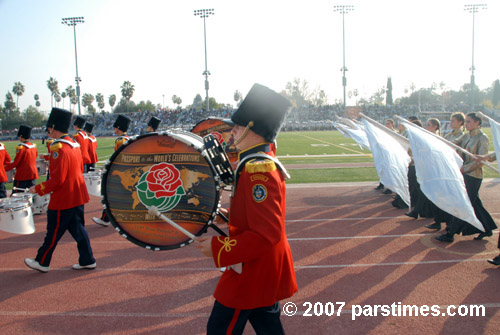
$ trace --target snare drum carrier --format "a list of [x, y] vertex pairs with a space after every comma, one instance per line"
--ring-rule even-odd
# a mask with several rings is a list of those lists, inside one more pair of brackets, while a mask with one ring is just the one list
[[[111, 222], [119, 234], [141, 247], [153, 250], [167, 250], [181, 247], [193, 241], [157, 216], [148, 213], [148, 208], [155, 207], [168, 218], [198, 237], [204, 233], [216, 214], [219, 203], [222, 179], [217, 171], [224, 171], [224, 167], [216, 168], [213, 162], [223, 161], [218, 154], [220, 146], [207, 150], [200, 136], [180, 130], [170, 130], [162, 133], [151, 133], [131, 138], [112, 155], [103, 172], [101, 190], [103, 206]], [[232, 182], [232, 171], [229, 166], [230, 173], [223, 177], [228, 182]]]

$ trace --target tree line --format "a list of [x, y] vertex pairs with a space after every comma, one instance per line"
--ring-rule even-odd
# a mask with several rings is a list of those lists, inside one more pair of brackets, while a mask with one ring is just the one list
[[[391, 77], [389, 77], [386, 85], [380, 88], [369, 97], [360, 97], [357, 89], [351, 90], [346, 94], [350, 99], [355, 98], [355, 105], [414, 105], [427, 104], [434, 105], [438, 104], [449, 105], [470, 105], [473, 100], [489, 109], [500, 109], [500, 80], [495, 80], [490, 87], [480, 90], [477, 86], [466, 83], [457, 91], [447, 89], [445, 82], [433, 83], [428, 87], [417, 89], [414, 83], [404, 90], [405, 96], [393, 99], [393, 86]], [[164, 106], [147, 101], [142, 101], [136, 104], [132, 99], [136, 87], [129, 81], [124, 81], [120, 88], [121, 92], [121, 97], [117, 104], [116, 94], [111, 94], [106, 101], [102, 93], [95, 94], [85, 93], [81, 96], [81, 106], [86, 109], [87, 114], [102, 113], [107, 105], [113, 113], [128, 113], [142, 111], [151, 111], [163, 109]], [[11, 91], [7, 92], [3, 106], [0, 103], [0, 129], [10, 129], [17, 128], [22, 122], [35, 126], [44, 126], [44, 115], [38, 110], [41, 106], [38, 93], [34, 95], [34, 105], [31, 105], [22, 112], [18, 109], [19, 99], [25, 93], [25, 86], [20, 82], [15, 82]], [[299, 108], [313, 106], [320, 107], [328, 104], [328, 95], [320, 88], [311, 89], [308, 82], [299, 78], [295, 78], [286, 84], [281, 93], [289, 99], [294, 107]], [[77, 90], [71, 85], [60, 91], [58, 81], [51, 76], [46, 83], [51, 95], [51, 107], [64, 107], [66, 98], [68, 99], [70, 110], [74, 111], [78, 103]], [[185, 108], [204, 109], [206, 105], [206, 100], [198, 93], [191, 104]], [[209, 104], [211, 109], [231, 108], [231, 104], [218, 103], [215, 98], [209, 97]], [[234, 100], [238, 106], [244, 97], [237, 89], [234, 93]], [[181, 96], [173, 95], [172, 101], [180, 110], [182, 102]], [[332, 102], [337, 105], [343, 103], [338, 98]], [[17, 96], [15, 102], [13, 95]]]

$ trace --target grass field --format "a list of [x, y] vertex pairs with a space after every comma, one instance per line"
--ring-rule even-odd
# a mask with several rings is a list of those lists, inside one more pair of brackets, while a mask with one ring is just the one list
[[[347, 139], [337, 131], [318, 131], [316, 132], [281, 132], [278, 138], [278, 155], [283, 164], [313, 164], [374, 162], [370, 152], [362, 149], [351, 139]], [[294, 169], [289, 171], [292, 177], [289, 183], [316, 183], [362, 181], [379, 181], [375, 168], [358, 168], [340, 168]], [[114, 153], [114, 138], [110, 137], [98, 138], [98, 157], [103, 163]], [[13, 160], [15, 156], [15, 148], [19, 142], [13, 141], [3, 142]], [[47, 148], [39, 140], [35, 140], [39, 153], [47, 153]], [[486, 178], [495, 178], [499, 175], [486, 167], [484, 170]], [[486, 128], [482, 131], [490, 137], [490, 151], [494, 150], [490, 128]], [[11, 188], [11, 183], [7, 183], [6, 187]], [[43, 181], [46, 177], [42, 176], [39, 181]]]

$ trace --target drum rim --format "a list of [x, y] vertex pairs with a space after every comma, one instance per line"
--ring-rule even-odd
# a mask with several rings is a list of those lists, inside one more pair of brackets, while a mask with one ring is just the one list
[[[19, 206], [15, 207], [11, 207], [5, 208], [0, 202], [0, 214], [5, 213], [21, 210], [28, 208], [28, 207], [31, 208], [29, 201], [21, 199], [12, 201], [6, 200], [5, 202], [6, 204], [10, 204], [14, 205], [15, 204]], [[9, 209], [7, 210], [4, 209]]]
[[[168, 131], [157, 133], [157, 132], [140, 135], [129, 139], [125, 144], [120, 146], [110, 157], [104, 168], [102, 175], [101, 190], [102, 203], [106, 214], [114, 228], [123, 237], [135, 244], [146, 249], [154, 251], [178, 249], [190, 244], [194, 241], [186, 236], [186, 239], [179, 243], [174, 245], [158, 245], [144, 242], [127, 233], [116, 220], [109, 208], [108, 198], [106, 194], [106, 188], [109, 170], [109, 167], [119, 154], [130, 144], [140, 139], [152, 136], [169, 136], [173, 133]], [[217, 213], [219, 207], [220, 197], [220, 187], [214, 177], [215, 198], [217, 199], [214, 203], [209, 219], [195, 236], [200, 236], [207, 231], [208, 227], [213, 221]], [[213, 174], [215, 174], [210, 163], [204, 155], [195, 146], [195, 148], [199, 153], [207, 162]]]

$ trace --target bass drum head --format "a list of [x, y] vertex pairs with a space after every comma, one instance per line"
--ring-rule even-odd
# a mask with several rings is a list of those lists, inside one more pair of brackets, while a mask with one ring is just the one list
[[214, 178], [214, 174], [209, 163], [201, 154], [202, 143], [198, 138], [184, 132], [168, 132], [162, 133], [152, 133], [133, 138], [123, 145], [112, 155], [103, 175], [101, 189], [105, 210], [111, 222], [122, 236], [142, 247], [153, 250], [166, 250], [178, 248], [190, 243], [191, 239], [161, 219], [149, 213], [147, 207], [156, 206], [161, 213], [193, 234], [200, 236], [215, 216], [219, 200], [219, 187]]
[[238, 159], [238, 151], [234, 144], [234, 139], [231, 133], [233, 126], [224, 121], [225, 120], [221, 118], [217, 118], [213, 117], [201, 121], [192, 128], [191, 132], [203, 137], [207, 135], [211, 134], [218, 140], [226, 154], [234, 170], [235, 166], [236, 167]]

